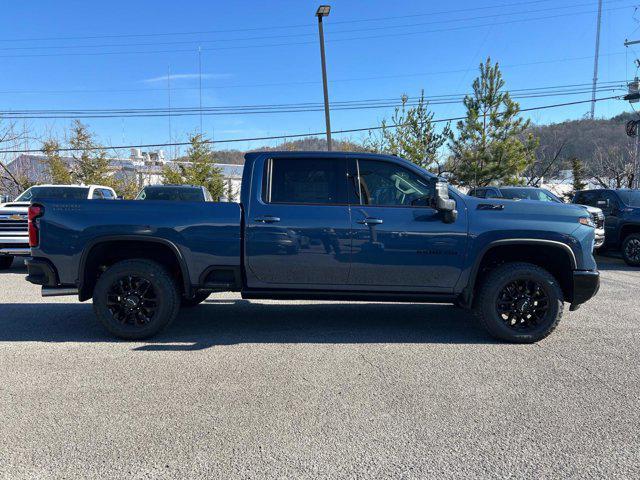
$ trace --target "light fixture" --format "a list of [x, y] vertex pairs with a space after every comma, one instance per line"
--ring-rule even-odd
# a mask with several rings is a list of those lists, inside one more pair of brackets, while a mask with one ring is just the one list
[[331, 7], [330, 5], [322, 5], [318, 7], [316, 14], [316, 16], [320, 17], [324, 17], [329, 15]]

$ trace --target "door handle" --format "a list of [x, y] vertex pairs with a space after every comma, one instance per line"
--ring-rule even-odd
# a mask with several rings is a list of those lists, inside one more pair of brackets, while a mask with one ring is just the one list
[[378, 225], [383, 223], [383, 219], [368, 217], [364, 219], [357, 221], [358, 224], [369, 225]]
[[273, 216], [269, 215], [264, 215], [266, 216], [261, 216], [254, 219], [255, 222], [266, 223], [273, 223], [280, 222], [280, 218], [278, 217]]

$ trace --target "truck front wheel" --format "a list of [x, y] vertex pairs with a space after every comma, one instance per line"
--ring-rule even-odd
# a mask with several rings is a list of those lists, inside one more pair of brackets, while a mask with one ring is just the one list
[[636, 233], [627, 236], [623, 241], [622, 248], [622, 255], [624, 260], [628, 265], [636, 267], [640, 267], [640, 234]]
[[563, 294], [557, 280], [547, 271], [535, 265], [527, 263], [506, 263], [492, 270], [482, 282], [474, 303], [475, 314], [483, 327], [493, 336], [501, 340], [516, 343], [533, 343], [546, 337], [555, 329], [561, 318], [563, 307]]
[[130, 340], [147, 338], [157, 333], [171, 323], [177, 315], [180, 305], [180, 296], [174, 280], [162, 266], [155, 262], [141, 259], [120, 261], [109, 268], [98, 278], [93, 294], [93, 304], [95, 314], [109, 332], [118, 337]]

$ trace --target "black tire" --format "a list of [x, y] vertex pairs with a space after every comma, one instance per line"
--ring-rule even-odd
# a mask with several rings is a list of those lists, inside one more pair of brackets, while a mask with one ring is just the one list
[[492, 270], [482, 282], [474, 302], [474, 312], [480, 323], [491, 335], [498, 339], [514, 343], [534, 343], [551, 334], [560, 321], [563, 310], [563, 293], [557, 280], [547, 271], [535, 265], [527, 263], [507, 263]]
[[181, 298], [181, 306], [187, 308], [194, 307], [205, 301], [209, 296], [211, 292], [198, 292], [193, 297], [189, 298]]
[[13, 262], [14, 258], [15, 257], [11, 256], [0, 255], [0, 270], [4, 270], [10, 268]]
[[175, 318], [179, 310], [180, 302], [180, 294], [175, 282], [165, 268], [153, 261], [140, 259], [118, 262], [105, 271], [99, 278], [93, 293], [93, 305], [95, 314], [109, 332], [118, 337], [129, 340], [135, 340], [151, 337], [169, 325]]
[[640, 233], [634, 233], [624, 238], [622, 245], [622, 255], [624, 260], [627, 265], [635, 267], [640, 267]]

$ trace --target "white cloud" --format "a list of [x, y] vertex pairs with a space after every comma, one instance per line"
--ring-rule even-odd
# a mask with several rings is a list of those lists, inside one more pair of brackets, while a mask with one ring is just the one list
[[[180, 80], [188, 80], [197, 79], [201, 76], [197, 73], [185, 73], [181, 74], [171, 74], [170, 76], [166, 75], [150, 78], [142, 80], [143, 83], [151, 83], [166, 82], [169, 80], [173, 81]], [[232, 75], [224, 73], [220, 74], [215, 74], [203, 73], [202, 76], [203, 79], [224, 79], [232, 77]]]

